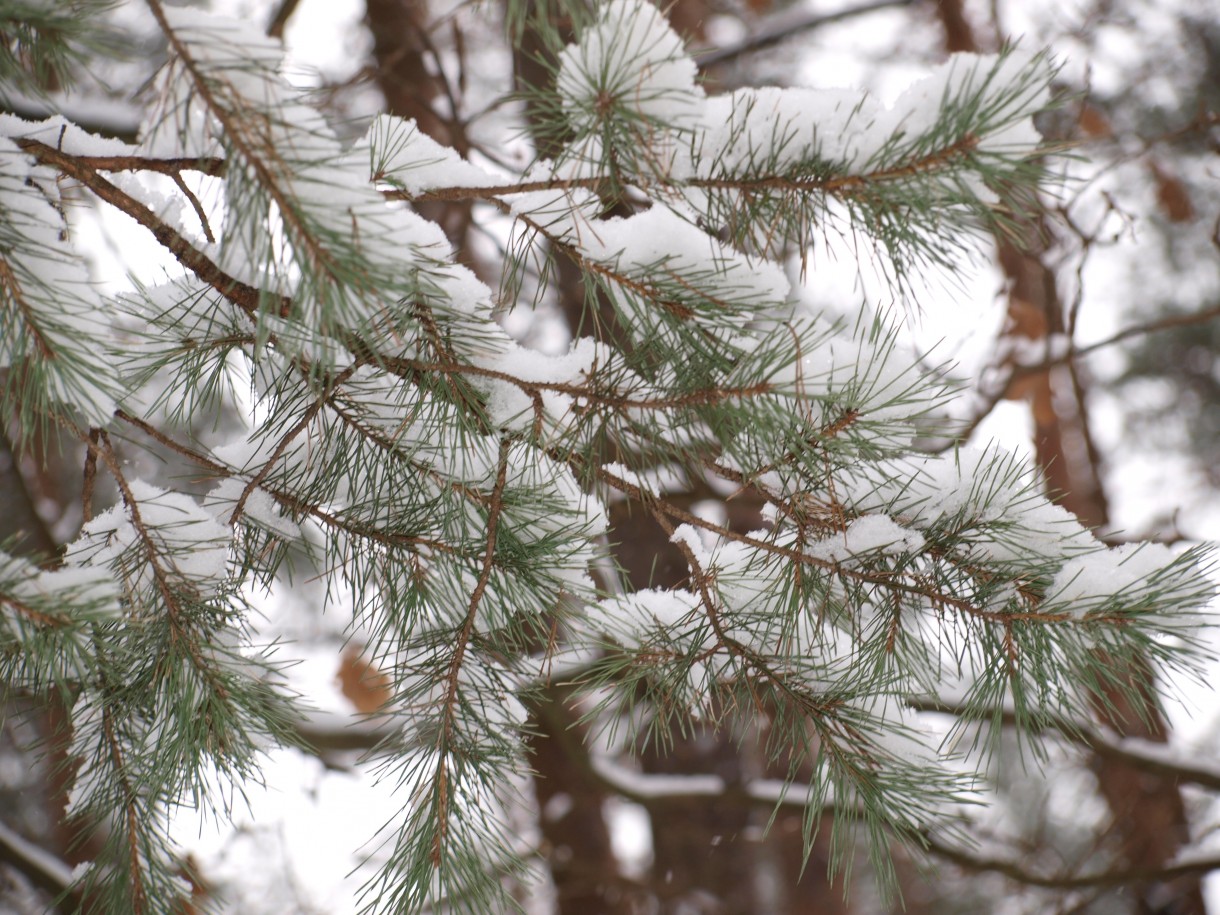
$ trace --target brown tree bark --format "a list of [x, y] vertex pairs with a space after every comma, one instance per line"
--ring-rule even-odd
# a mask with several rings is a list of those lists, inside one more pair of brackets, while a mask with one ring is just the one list
[[[95, 829], [79, 821], [65, 821], [64, 814], [77, 768], [67, 758], [71, 740], [69, 709], [59, 693], [36, 696], [5, 693], [0, 711], [0, 757], [21, 759], [22, 765], [9, 770], [17, 781], [0, 783], [0, 817], [6, 826], [69, 866], [93, 859], [100, 850], [100, 838]], [[22, 452], [4, 429], [0, 428], [0, 542], [8, 545], [9, 552], [48, 567], [57, 561], [60, 544], [36, 504], [45, 501], [55, 506], [57, 515], [66, 512], [76, 486], [71, 482], [78, 471], [67, 463], [70, 446], [49, 454]], [[0, 909], [6, 910], [8, 890], [15, 888], [0, 871]], [[78, 904], [90, 912], [89, 901], [76, 895], [61, 908], [44, 911], [65, 911]], [[17, 902], [14, 895], [12, 912], [30, 911]], [[42, 900], [49, 907], [53, 893]]]
[[[1070, 363], [1019, 376], [1005, 393], [1008, 399], [1028, 401], [1034, 421], [1035, 457], [1046, 481], [1049, 496], [1074, 514], [1089, 528], [1107, 525], [1110, 510], [1099, 470], [1099, 456], [1089, 429], [1085, 384], [1075, 364]], [[1095, 757], [1093, 764], [1124, 862], [1137, 871], [1154, 871], [1167, 865], [1189, 840], [1189, 829], [1177, 782], [1140, 771], [1120, 759]], [[1007, 335], [1037, 342], [1068, 330], [1054, 270], [1044, 261], [1051, 239], [1045, 220], [1026, 219], [1020, 247], [1009, 239], [997, 238], [999, 262], [1009, 282]], [[1097, 719], [1121, 735], [1165, 743], [1169, 735], [1157, 702], [1152, 673], [1147, 665], [1139, 661], [1121, 675], [1128, 689], [1110, 688], [1092, 698]], [[1138, 915], [1207, 915], [1198, 879], [1188, 875], [1166, 882], [1134, 886]], [[983, 50], [960, 0], [936, 0], [948, 52]]]

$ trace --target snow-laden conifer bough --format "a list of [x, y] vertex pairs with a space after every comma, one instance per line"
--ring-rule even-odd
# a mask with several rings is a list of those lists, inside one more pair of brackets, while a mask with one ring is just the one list
[[[883, 872], [890, 840], [958, 842], [978, 802], [977, 760], [926, 727], [911, 706], [943, 697], [997, 729], [1001, 711], [1026, 728], [1088, 719], [1088, 698], [1123, 660], [1140, 656], [1159, 668], [1189, 667], [1197, 612], [1212, 595], [1202, 553], [1148, 545], [1108, 549], [1046, 497], [1027, 467], [998, 450], [917, 451], [951, 392], [896, 341], [892, 313], [864, 302], [853, 320], [834, 320], [809, 303], [792, 281], [815, 239], [835, 233], [878, 255], [897, 294], [909, 293], [912, 274], [958, 266], [961, 250], [1008, 223], [1043, 175], [1031, 116], [1048, 104], [1052, 65], [1027, 51], [951, 58], [887, 106], [857, 91], [765, 88], [707, 95], [691, 58], [658, 9], [642, 0], [615, 0], [577, 18], [576, 39], [557, 55], [553, 132], [565, 138], [557, 154], [516, 175], [464, 159], [397, 117], [379, 116], [355, 144], [345, 144], [281, 71], [282, 47], [241, 22], [147, 2], [169, 48], [134, 145], [91, 135], [68, 122], [0, 118], [0, 339], [5, 405], [30, 443], [56, 431], [85, 449], [85, 524], [54, 564], [0, 555], [0, 656], [8, 689], [57, 693], [71, 706], [71, 754], [79, 763], [68, 812], [103, 832], [104, 850], [75, 876], [107, 912], [172, 912], [185, 891], [167, 824], [176, 805], [227, 806], [269, 747], [294, 742], [302, 710], [283, 679], [293, 648], [260, 649], [254, 608], [287, 557], [308, 557], [335, 597], [345, 594], [393, 693], [372, 765], [400, 785], [401, 808], [385, 825], [364, 899], [370, 911], [414, 910], [429, 903], [496, 912], [530, 852], [506, 826], [514, 775], [527, 771], [525, 702], [550, 677], [572, 684], [591, 727], [659, 739], [691, 718], [726, 726], [743, 713], [769, 720], [767, 752], [790, 761], [790, 778], [744, 787], [757, 802], [805, 805], [810, 832], [829, 808], [841, 837], [863, 827]], [[108, 297], [91, 285], [60, 190], [73, 183], [128, 215], [178, 259], [183, 274]], [[582, 273], [590, 309], [612, 308], [619, 331], [578, 337], [558, 356], [525, 348], [496, 323], [496, 310], [531, 306], [521, 277], [547, 258], [569, 259]], [[627, 499], [665, 530], [689, 566], [685, 587], [634, 590], [607, 557], [607, 504]], [[513, 232], [499, 294], [456, 261], [446, 237], [413, 206], [427, 200], [475, 201]], [[766, 524], [748, 533], [726, 528], [666, 499], [675, 478], [766, 497]], [[202, 496], [134, 476], [122, 454], [147, 445], [210, 481]], [[225, 405], [246, 420], [226, 441], [201, 445], [188, 428]], [[595, 769], [628, 792], [648, 792], [650, 783], [598, 743]], [[129, 172], [174, 175], [185, 195], [157, 200]], [[112, 479], [118, 501], [92, 516], [94, 479]], [[189, 173], [208, 175], [208, 208], [180, 182]], [[686, 789], [715, 794], [707, 777]]]

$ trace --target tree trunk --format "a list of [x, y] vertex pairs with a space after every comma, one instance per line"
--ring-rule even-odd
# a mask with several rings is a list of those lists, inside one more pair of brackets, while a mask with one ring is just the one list
[[[1076, 366], [1070, 363], [1019, 376], [1005, 393], [1006, 398], [1028, 401], [1034, 421], [1036, 461], [1046, 480], [1049, 496], [1077, 516], [1084, 525], [1095, 529], [1108, 523], [1108, 503], [1100, 475], [1098, 454], [1089, 429], [1085, 385]], [[1166, 866], [1189, 840], [1189, 830], [1178, 785], [1174, 780], [1141, 772], [1120, 759], [1095, 757], [1093, 763], [1101, 793], [1109, 808], [1124, 863], [1138, 871], [1154, 871]], [[1054, 271], [1042, 260], [1051, 244], [1047, 225], [1027, 220], [1020, 249], [1009, 240], [998, 238], [1000, 264], [1009, 281], [1008, 334], [1032, 342], [1068, 331]], [[1122, 674], [1129, 689], [1126, 695], [1115, 687], [1093, 697], [1093, 707], [1099, 721], [1121, 735], [1165, 743], [1169, 736], [1160, 712], [1151, 671], [1143, 662]], [[1137, 885], [1137, 911], [1143, 915], [1207, 915], [1198, 878], [1187, 875], [1168, 882]], [[959, 0], [937, 0], [948, 52], [982, 50]]]

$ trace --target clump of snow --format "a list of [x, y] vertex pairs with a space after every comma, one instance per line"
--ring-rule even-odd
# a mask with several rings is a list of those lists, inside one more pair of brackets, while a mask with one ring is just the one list
[[141, 130], [141, 146], [148, 155], [159, 157], [204, 157], [221, 153], [218, 126], [194, 83], [192, 71], [208, 82], [214, 98], [223, 94], [251, 100], [255, 110], [275, 110], [284, 99], [285, 84], [276, 77], [284, 55], [280, 43], [251, 28], [248, 22], [188, 8], [166, 8], [166, 18], [177, 39], [187, 46], [193, 66], [185, 72], [181, 61], [171, 59], [158, 78], [152, 106]]
[[191, 587], [203, 598], [213, 597], [228, 579], [227, 568], [231, 531], [185, 494], [166, 491], [136, 479], [128, 484], [139, 518], [139, 528], [126, 506], [120, 504], [94, 518], [83, 526], [79, 538], [68, 546], [65, 559], [68, 564], [99, 567], [116, 570], [128, 584], [129, 592], [152, 592], [155, 588], [154, 564], [180, 584]]
[[[287, 540], [295, 540], [301, 537], [300, 526], [283, 516], [273, 497], [263, 489], [256, 487], [247, 494], [243, 507], [243, 516], [271, 533]], [[248, 483], [238, 478], [229, 478], [222, 481], [208, 493], [203, 502], [203, 507], [213, 513], [217, 521], [226, 525], [237, 506]]]
[[869, 158], [880, 139], [873, 127], [881, 109], [878, 103], [868, 94], [846, 90], [763, 87], [744, 89], [708, 100], [704, 122], [705, 128], [693, 150], [692, 172], [702, 174], [712, 170], [738, 175], [783, 173], [816, 160], [848, 171]]
[[[61, 569], [40, 572], [38, 576], [28, 583], [29, 590], [44, 598], [55, 596], [67, 607], [86, 603], [93, 612], [115, 617], [121, 614], [118, 584], [108, 569], [65, 566]], [[17, 589], [19, 595], [24, 589]]]
[[582, 337], [572, 342], [567, 354], [553, 355], [522, 347], [511, 341], [507, 342], [502, 351], [475, 360], [476, 364], [513, 377], [524, 382], [557, 385], [584, 385], [600, 366], [606, 366], [617, 360], [615, 351], [606, 344], [589, 337]]
[[[119, 586], [108, 568], [67, 566], [54, 570], [40, 570], [26, 560], [0, 552], [0, 588], [15, 598], [27, 601], [36, 608], [53, 607], [52, 614], [75, 609], [86, 611], [91, 616], [116, 617], [121, 614]], [[6, 607], [4, 611], [5, 616], [17, 612]]]
[[706, 567], [710, 557], [699, 531], [692, 525], [683, 522], [675, 528], [670, 538], [670, 542], [687, 548], [697, 563]]
[[601, 121], [615, 108], [661, 124], [682, 126], [693, 122], [701, 113], [703, 93], [696, 83], [697, 68], [660, 10], [645, 0], [614, 0], [601, 6], [597, 22], [582, 32], [578, 41], [560, 53], [557, 89], [570, 124], [578, 135], [597, 129]]
[[0, 245], [7, 275], [0, 311], [0, 368], [29, 359], [31, 364], [20, 372], [30, 387], [40, 387], [47, 399], [79, 409], [92, 426], [106, 427], [114, 411], [117, 383], [112, 359], [107, 358], [107, 345], [111, 338], [110, 310], [91, 281], [86, 266], [70, 244], [56, 192], [58, 177], [55, 171], [35, 164], [9, 139], [0, 137]]
[[688, 646], [693, 650], [702, 650], [714, 643], [714, 633], [703, 622], [698, 596], [687, 590], [645, 589], [597, 602], [588, 608], [585, 625], [593, 631], [609, 635], [621, 644], [630, 647], [641, 647], [652, 643], [659, 637], [670, 642], [681, 643], [693, 636], [700, 644]]
[[790, 293], [790, 284], [782, 268], [769, 261], [747, 257], [722, 244], [669, 207], [657, 204], [647, 210], [628, 217], [615, 217], [600, 221], [580, 239], [581, 248], [595, 259], [617, 264], [618, 268], [632, 273], [656, 270], [658, 265], [675, 274], [699, 274], [699, 287], [708, 297], [727, 300], [746, 299], [755, 303], [777, 304], [786, 301]]
[[[613, 462], [601, 466], [604, 472], [611, 475], [624, 483], [635, 486], [645, 493], [655, 496], [660, 496], [669, 492], [683, 492], [690, 488], [691, 482], [688, 474], [684, 468], [676, 464], [665, 463], [638, 470], [634, 470], [619, 462]], [[618, 489], [611, 489], [609, 500], [614, 501], [626, 498], [627, 494]]]
[[1047, 605], [1065, 608], [1080, 617], [1105, 604], [1108, 599], [1122, 595], [1133, 598], [1140, 593], [1149, 594], [1157, 593], [1170, 583], [1166, 573], [1176, 558], [1172, 550], [1161, 544], [1144, 543], [1123, 545], [1081, 555], [1068, 560], [1055, 576], [1047, 593]]
[[853, 557], [869, 554], [901, 555], [915, 553], [923, 548], [925, 541], [922, 533], [902, 527], [887, 515], [876, 514], [862, 516], [851, 521], [843, 532], [809, 545], [806, 552], [815, 558], [831, 562], [841, 562]]
[[76, 125], [60, 114], [41, 121], [28, 121], [11, 114], [0, 114], [0, 136], [36, 140], [72, 156], [123, 156], [136, 154], [137, 148], [118, 139], [93, 134]]
[[836, 478], [838, 496], [856, 512], [885, 512], [918, 529], [951, 528], [972, 548], [993, 561], [1006, 561], [1059, 556], [1096, 549], [1096, 540], [1068, 511], [1047, 501], [1040, 491], [1040, 482], [1035, 472], [1014, 456], [998, 449], [961, 448], [951, 455], [900, 458], [848, 469]]
[[464, 159], [453, 149], [440, 144], [419, 129], [415, 121], [382, 114], [375, 119], [363, 139], [357, 143], [356, 149], [366, 151], [370, 159], [370, 172], [373, 180], [387, 182], [399, 186], [413, 196], [437, 187], [489, 187], [500, 183], [498, 179]]
[[103, 717], [101, 700], [91, 690], [83, 689], [78, 695], [71, 712], [71, 734], [70, 757], [90, 763], [75, 768], [76, 776], [68, 795], [65, 816], [71, 818], [81, 815], [108, 786], [109, 768], [105, 765], [97, 765], [99, 748], [103, 741]]
[[750, 350], [767, 330], [774, 330], [774, 315], [784, 313], [790, 297], [790, 283], [779, 264], [742, 254], [697, 226], [686, 216], [657, 201], [650, 209], [628, 216], [589, 221], [581, 214], [556, 214], [547, 227], [548, 233], [579, 250], [587, 261], [606, 268], [599, 270], [617, 304], [639, 318], [625, 323], [640, 340], [650, 340], [656, 333], [673, 333], [658, 322], [658, 299], [674, 314], [688, 317], [741, 349]]
[[698, 604], [697, 598], [690, 591], [647, 589], [619, 598], [603, 602], [600, 606], [601, 613], [610, 618], [646, 620], [664, 629], [670, 629], [689, 619]]

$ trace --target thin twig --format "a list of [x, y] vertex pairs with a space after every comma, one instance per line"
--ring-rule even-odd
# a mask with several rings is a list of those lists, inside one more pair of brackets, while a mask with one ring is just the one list
[[495, 551], [506, 483], [510, 440], [504, 436], [501, 440], [497, 475], [490, 501], [488, 514], [485, 552], [483, 565], [472, 593], [466, 616], [457, 637], [453, 655], [445, 678], [446, 686], [442, 706], [442, 726], [438, 733], [439, 748], [436, 781], [438, 816], [431, 857], [434, 867], [440, 867], [448, 824], [448, 748], [453, 745], [456, 712], [462, 664], [474, 633], [479, 608], [495, 565]]
[[877, 1], [829, 13], [822, 13], [805, 9], [799, 10], [794, 14], [790, 10], [769, 20], [756, 33], [728, 46], [694, 53], [697, 66], [702, 71], [733, 60], [741, 56], [770, 47], [817, 28], [885, 9], [911, 5], [915, 0], [875, 0]]
[[0, 859], [14, 866], [30, 879], [33, 884], [55, 896], [65, 894], [73, 884], [71, 868], [64, 862], [43, 848], [24, 838], [0, 821]]
[[198, 198], [185, 183], [180, 173], [173, 173], [172, 180], [188, 200], [201, 224], [202, 230], [209, 244], [215, 244], [216, 240], [210, 226], [205, 212]]

